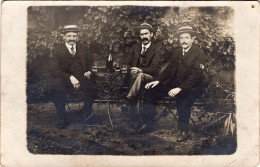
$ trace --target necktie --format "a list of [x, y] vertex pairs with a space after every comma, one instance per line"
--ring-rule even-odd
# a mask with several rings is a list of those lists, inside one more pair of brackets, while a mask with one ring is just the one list
[[185, 57], [186, 51], [183, 50], [183, 57], [184, 55]]
[[146, 50], [146, 47], [143, 47], [142, 51], [141, 52], [142, 55]]
[[71, 50], [71, 54], [74, 56], [76, 52], [74, 49], [73, 45], [72, 44]]

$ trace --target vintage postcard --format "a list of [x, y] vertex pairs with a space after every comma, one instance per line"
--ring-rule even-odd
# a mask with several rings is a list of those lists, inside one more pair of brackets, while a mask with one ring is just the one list
[[256, 2], [205, 2], [133, 1], [4, 1], [2, 5], [1, 46], [1, 165], [6, 167], [17, 166], [88, 166], [92, 167], [125, 166], [237, 166], [257, 166], [259, 162], [259, 20], [260, 5]]

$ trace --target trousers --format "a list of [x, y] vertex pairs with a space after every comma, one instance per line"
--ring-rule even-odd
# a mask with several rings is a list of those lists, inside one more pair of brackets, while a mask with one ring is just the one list
[[[183, 131], [188, 132], [189, 120], [191, 113], [191, 107], [193, 106], [195, 98], [193, 94], [190, 90], [183, 90], [178, 93], [172, 100], [176, 100], [176, 105], [178, 117], [178, 129], [181, 131]], [[161, 100], [165, 98], [168, 94], [168, 93], [172, 88], [162, 85], [157, 85], [156, 87], [146, 90], [144, 94], [144, 103], [146, 107], [144, 111], [145, 113], [146, 111], [146, 115], [150, 113], [155, 113], [156, 111], [156, 100]]]
[[132, 99], [137, 98], [140, 94], [143, 87], [145, 83], [149, 82], [153, 80], [153, 76], [150, 75], [145, 73], [139, 73], [132, 75], [130, 78], [130, 87], [131, 85], [129, 92], [127, 96], [128, 99]]
[[63, 120], [66, 118], [65, 115], [65, 104], [67, 100], [66, 95], [69, 94], [73, 93], [73, 91], [78, 91], [79, 95], [83, 95], [84, 105], [84, 111], [85, 109], [87, 113], [92, 111], [92, 106], [97, 95], [97, 90], [96, 85], [94, 80], [81, 77], [76, 77], [79, 81], [80, 82], [80, 86], [78, 90], [75, 89], [70, 81], [66, 81], [60, 78], [53, 78], [53, 82], [51, 92], [52, 96], [57, 112], [58, 119]]
[[131, 76], [130, 77], [130, 89], [128, 94], [127, 97], [129, 100], [130, 114], [130, 118], [133, 122], [137, 122], [136, 121], [140, 123], [139, 116], [141, 117], [143, 123], [147, 123], [152, 122], [153, 116], [149, 115], [151, 118], [149, 116], [149, 118], [142, 114], [143, 113], [141, 110], [139, 114], [138, 111], [138, 98], [139, 98], [146, 83], [153, 80], [153, 78], [151, 75], [144, 73], [138, 73]]

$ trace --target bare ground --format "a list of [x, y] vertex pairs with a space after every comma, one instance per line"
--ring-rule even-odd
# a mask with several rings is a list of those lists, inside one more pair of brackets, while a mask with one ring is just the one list
[[[83, 123], [82, 114], [78, 112], [83, 103], [70, 103], [66, 111], [69, 124], [66, 129], [61, 130], [56, 127], [57, 120], [55, 108], [53, 103], [39, 103], [35, 104], [28, 104], [27, 123], [27, 133], [28, 149], [31, 153], [38, 154], [75, 154], [98, 155], [198, 155], [221, 154], [231, 154], [235, 152], [236, 148], [236, 139], [232, 138], [223, 138], [223, 120], [216, 121], [224, 115], [204, 112], [199, 107], [194, 109], [192, 114], [193, 122], [190, 122], [190, 138], [185, 142], [176, 142], [177, 132], [177, 120], [170, 114], [166, 114], [159, 119], [153, 132], [142, 134], [134, 134], [131, 128], [131, 124], [127, 112], [122, 109], [122, 105], [112, 104], [111, 108], [115, 117], [113, 120], [114, 128], [112, 132], [107, 113], [107, 106], [104, 102], [100, 105], [95, 104], [94, 109], [96, 114], [91, 121], [91, 125], [107, 125], [107, 127], [95, 126], [83, 128]], [[157, 118], [163, 112], [163, 105], [158, 108]]]

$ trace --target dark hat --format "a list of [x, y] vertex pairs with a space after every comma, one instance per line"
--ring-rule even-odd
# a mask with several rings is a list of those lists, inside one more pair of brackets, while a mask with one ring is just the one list
[[71, 32], [80, 32], [80, 31], [77, 26], [78, 25], [67, 25], [63, 27], [62, 33]]
[[154, 32], [154, 30], [152, 26], [150, 24], [146, 23], [142, 23], [138, 28], [139, 31], [143, 29], [147, 29], [151, 31], [152, 32]]
[[184, 33], [197, 34], [196, 31], [194, 31], [192, 27], [188, 26], [182, 26], [184, 27], [180, 27], [178, 30], [176, 35], [179, 35]]

